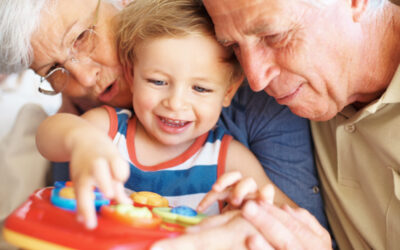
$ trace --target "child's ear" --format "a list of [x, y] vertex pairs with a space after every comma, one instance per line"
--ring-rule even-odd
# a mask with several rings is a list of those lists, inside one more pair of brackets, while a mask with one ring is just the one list
[[231, 101], [233, 97], [242, 83], [244, 79], [244, 75], [243, 74], [240, 76], [236, 77], [236, 78], [233, 83], [231, 83], [226, 92], [225, 95], [223, 102], [223, 107], [228, 107], [231, 103]]
[[123, 73], [125, 78], [127, 82], [127, 85], [128, 83], [131, 87], [133, 84], [133, 67], [132, 62], [127, 62], [123, 67]]

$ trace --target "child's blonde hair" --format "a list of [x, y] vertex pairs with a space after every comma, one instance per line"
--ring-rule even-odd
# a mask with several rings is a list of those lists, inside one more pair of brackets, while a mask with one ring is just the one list
[[[195, 33], [206, 35], [215, 36], [213, 24], [205, 8], [200, 0], [135, 0], [121, 11], [117, 18], [116, 25], [117, 32], [116, 36], [121, 64], [125, 67], [133, 64], [135, 60], [135, 49], [139, 43], [149, 39], [164, 37], [180, 37]], [[227, 48], [228, 58], [222, 58], [223, 61], [232, 65], [231, 81], [243, 76], [242, 70], [232, 50]]]

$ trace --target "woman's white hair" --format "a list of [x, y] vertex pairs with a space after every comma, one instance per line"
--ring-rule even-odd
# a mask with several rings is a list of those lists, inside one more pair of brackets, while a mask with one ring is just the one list
[[[28, 68], [31, 64], [33, 60], [33, 53], [30, 42], [32, 34], [37, 30], [40, 25], [42, 11], [50, 9], [55, 3], [55, 1], [43, 0], [0, 0], [0, 74], [6, 74], [18, 72]], [[118, 9], [122, 8], [119, 0], [103, 0], [112, 4]]]
[[20, 71], [29, 67], [32, 59], [32, 53], [30, 43], [30, 39], [33, 33], [38, 27], [40, 19], [40, 14], [42, 9], [48, 0], [1, 0], [0, 7], [0, 73], [4, 73], [6, 74]]

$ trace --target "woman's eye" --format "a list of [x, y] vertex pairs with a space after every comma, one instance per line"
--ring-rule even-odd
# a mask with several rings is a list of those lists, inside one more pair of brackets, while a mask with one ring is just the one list
[[94, 37], [94, 33], [93, 29], [87, 29], [80, 33], [79, 35], [75, 40], [73, 44], [73, 48], [75, 49], [84, 50], [92, 46], [90, 44], [91, 42], [93, 35]]
[[52, 71], [61, 66], [60, 65], [59, 63], [55, 63], [47, 70], [46, 75], [50, 74]]
[[161, 80], [158, 80], [148, 79], [149, 82], [155, 85], [159, 86], [166, 85], [166, 82]]
[[205, 93], [210, 92], [212, 91], [209, 89], [208, 89], [198, 86], [194, 86], [193, 89], [194, 90], [197, 92], [201, 93]]

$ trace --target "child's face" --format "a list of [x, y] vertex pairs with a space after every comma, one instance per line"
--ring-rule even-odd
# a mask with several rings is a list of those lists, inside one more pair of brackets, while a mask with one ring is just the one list
[[231, 83], [231, 74], [232, 66], [222, 61], [226, 52], [212, 37], [195, 34], [176, 38], [167, 37], [143, 42], [136, 49], [136, 59], [134, 63], [134, 72], [132, 88], [133, 96], [133, 106], [137, 117], [146, 131], [162, 144], [173, 145], [187, 142], [194, 139], [208, 131], [216, 124], [223, 106], [228, 106], [233, 95], [240, 83]]

